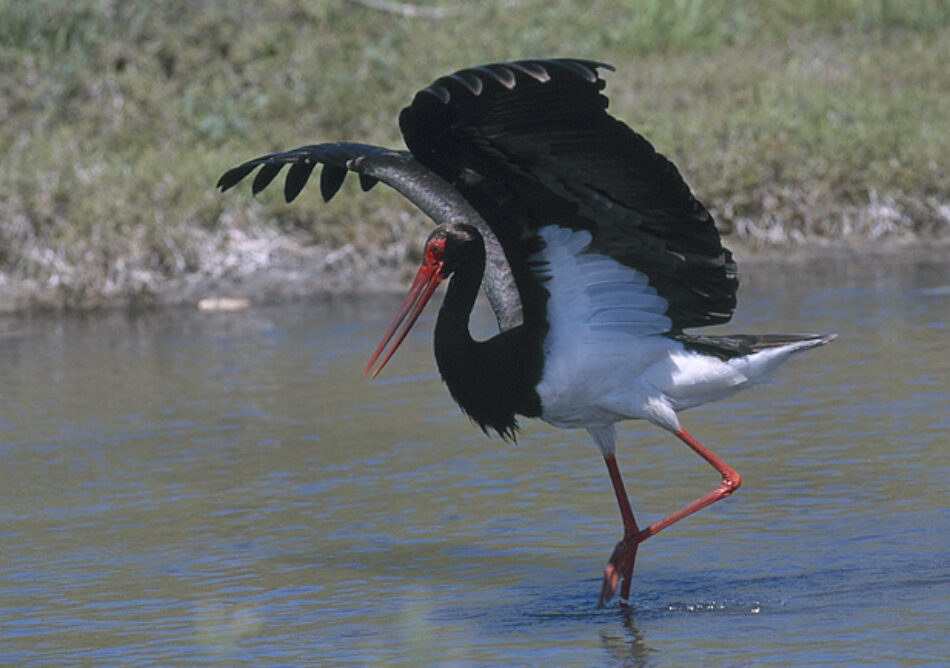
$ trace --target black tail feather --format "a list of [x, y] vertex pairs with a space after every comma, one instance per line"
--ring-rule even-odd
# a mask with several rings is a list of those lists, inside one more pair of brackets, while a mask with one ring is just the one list
[[751, 354], [766, 349], [796, 344], [805, 344], [800, 349], [806, 349], [826, 344], [837, 338], [837, 334], [738, 334], [717, 336], [713, 335], [698, 335], [682, 333], [673, 333], [670, 337], [681, 342], [689, 349], [700, 353], [714, 356], [726, 360]]

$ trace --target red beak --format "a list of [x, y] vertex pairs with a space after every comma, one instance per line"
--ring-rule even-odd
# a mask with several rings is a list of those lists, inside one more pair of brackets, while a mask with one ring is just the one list
[[405, 321], [405, 325], [395, 338], [395, 342], [370, 377], [375, 378], [394, 354], [414, 324], [443, 278], [441, 274], [442, 262], [436, 262], [432, 264], [422, 264], [413, 282], [409, 292], [400, 307], [387, 331], [365, 368], [364, 375], [368, 374], [385, 348], [393, 338], [400, 325]]

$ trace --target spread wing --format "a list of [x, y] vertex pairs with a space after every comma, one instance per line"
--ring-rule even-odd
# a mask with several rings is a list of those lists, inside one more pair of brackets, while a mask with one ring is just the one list
[[674, 165], [641, 136], [606, 112], [608, 102], [597, 69], [610, 66], [583, 60], [537, 60], [493, 64], [461, 71], [440, 79], [419, 93], [400, 116], [400, 126], [413, 157], [449, 182], [476, 208], [501, 241], [516, 276], [522, 276], [525, 263], [537, 250], [530, 241], [537, 238], [537, 231], [549, 225], [591, 232], [589, 252], [605, 255], [646, 275], [650, 284], [666, 302], [672, 331], [729, 321], [735, 306], [738, 281], [731, 253], [723, 247], [711, 215], [692, 194]]

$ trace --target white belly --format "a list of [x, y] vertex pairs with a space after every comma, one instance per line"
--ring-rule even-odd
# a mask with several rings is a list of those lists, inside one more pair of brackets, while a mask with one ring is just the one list
[[589, 252], [590, 233], [549, 226], [539, 231], [547, 246], [532, 259], [540, 263], [551, 295], [547, 309], [549, 330], [544, 343], [544, 370], [536, 388], [542, 403], [542, 419], [556, 426], [571, 428], [598, 428], [626, 419], [645, 419], [673, 432], [680, 428], [676, 412], [730, 396], [777, 366], [802, 345], [772, 348], [726, 361], [685, 349], [682, 343], [665, 336], [672, 324], [665, 314], [668, 304], [648, 283], [645, 275], [604, 255]]

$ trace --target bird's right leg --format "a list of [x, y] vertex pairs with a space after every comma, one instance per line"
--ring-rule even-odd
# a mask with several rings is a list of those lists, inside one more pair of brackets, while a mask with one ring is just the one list
[[685, 443], [721, 474], [722, 480], [717, 488], [663, 519], [647, 527], [641, 534], [640, 541], [645, 540], [683, 518], [724, 498], [729, 496], [740, 487], [742, 480], [739, 473], [685, 430], [681, 428], [673, 433]]

